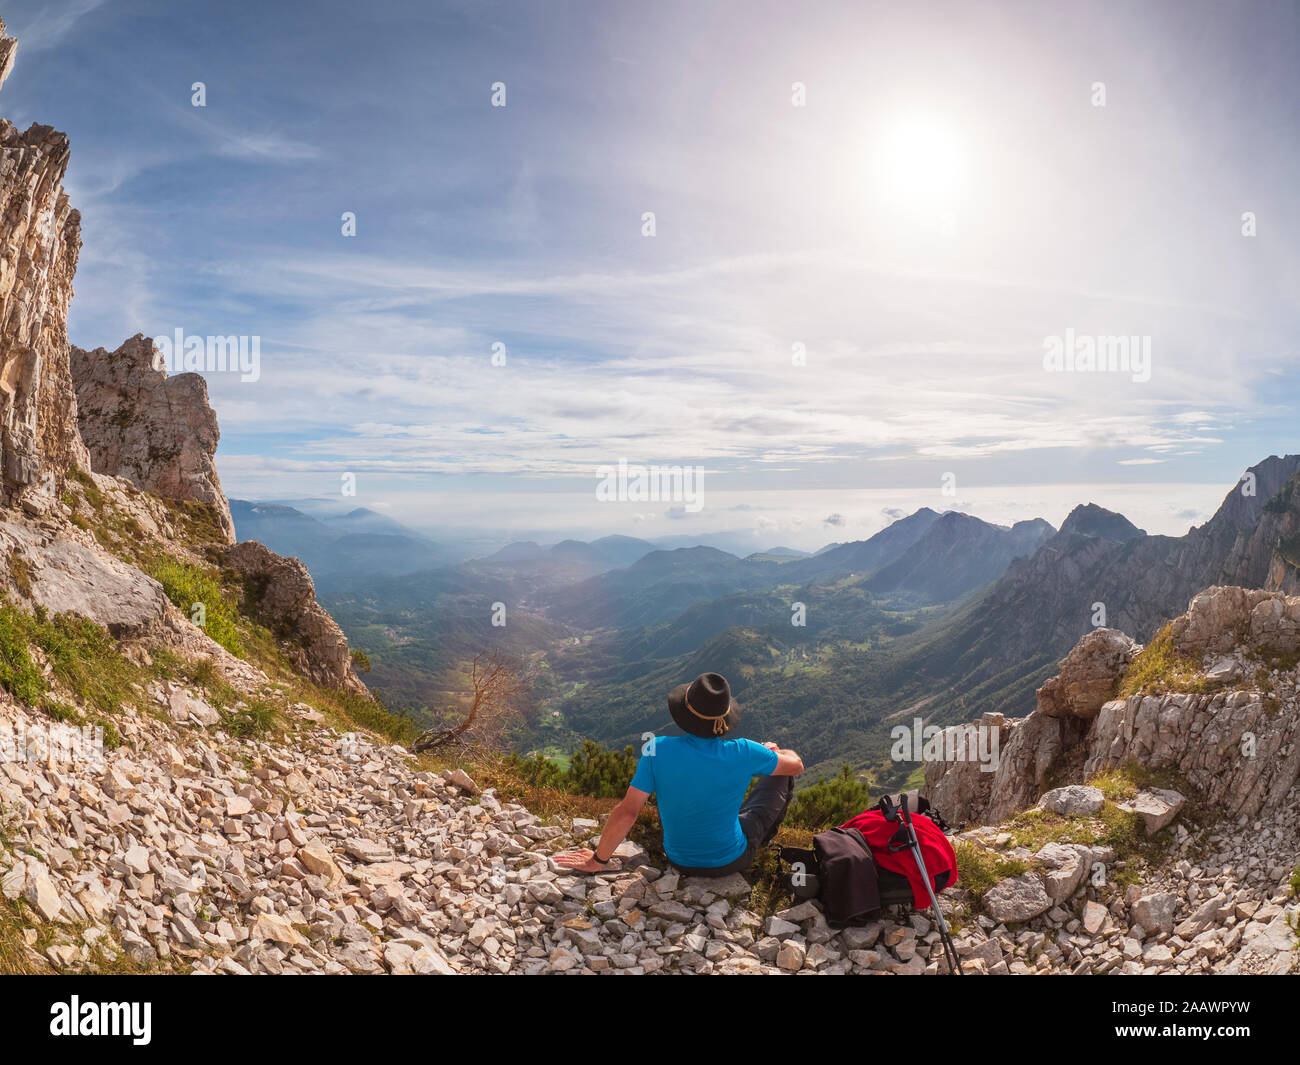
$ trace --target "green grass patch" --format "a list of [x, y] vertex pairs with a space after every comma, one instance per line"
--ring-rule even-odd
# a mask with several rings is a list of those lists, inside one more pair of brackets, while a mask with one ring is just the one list
[[123, 703], [134, 703], [138, 696], [136, 685], [140, 678], [140, 670], [119, 652], [116, 642], [106, 629], [94, 622], [74, 615], [64, 614], [51, 619], [34, 618], [32, 641], [44, 651], [57, 679], [87, 705], [106, 713], [118, 713]]
[[1135, 658], [1117, 684], [1116, 698], [1124, 698], [1139, 694], [1160, 694], [1170, 691], [1201, 693], [1214, 688], [1205, 678], [1199, 660], [1175, 651], [1171, 626], [1166, 625]]
[[958, 885], [966, 890], [973, 899], [978, 900], [994, 886], [1003, 880], [1020, 876], [1030, 870], [1030, 865], [1022, 860], [1007, 857], [984, 847], [965, 841], [958, 841], [954, 844], [954, 849], [958, 871]]
[[170, 558], [159, 561], [151, 567], [150, 573], [163, 587], [169, 599], [193, 620], [214, 640], [233, 655], [242, 656], [243, 650], [239, 634], [239, 617], [237, 608], [214, 573], [205, 566]]
[[31, 617], [7, 602], [0, 602], [0, 685], [19, 701], [31, 706], [39, 705], [49, 687], [46, 680], [29, 653]]
[[[53, 720], [69, 724], [100, 726], [106, 750], [119, 748], [123, 739], [109, 715], [118, 713], [124, 705], [141, 706], [143, 672], [120, 653], [111, 635], [99, 625], [74, 615], [59, 615], [51, 619], [42, 608], [30, 614], [8, 602], [0, 601], [0, 685], [22, 704], [39, 709]], [[50, 685], [32, 657], [31, 647], [39, 647], [49, 663], [53, 676], [86, 706], [88, 714], [50, 695]]]
[[98, 488], [90, 474], [74, 466], [68, 473], [68, 479], [74, 481], [80, 486], [82, 494], [88, 503], [97, 511], [103, 508], [105, 501], [104, 495]]
[[251, 738], [269, 735], [278, 730], [279, 717], [273, 705], [265, 700], [253, 698], [248, 700], [243, 704], [221, 712], [222, 726], [230, 735], [241, 738]]

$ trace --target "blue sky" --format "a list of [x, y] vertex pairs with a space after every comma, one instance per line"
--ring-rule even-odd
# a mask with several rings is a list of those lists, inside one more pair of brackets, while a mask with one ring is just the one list
[[[260, 2], [43, 0], [0, 4], [19, 51], [0, 111], [21, 127], [37, 120], [68, 132], [74, 151], [65, 187], [83, 214], [83, 248], [70, 327], [74, 344], [114, 348], [133, 333], [261, 336], [260, 380], [208, 376], [224, 435], [217, 461], [229, 495], [263, 499], [337, 495], [343, 472], [356, 474], [357, 501], [427, 528], [480, 525], [539, 535], [752, 533], [757, 544], [808, 546], [870, 534], [897, 508], [957, 506], [1000, 522], [1038, 514], [1057, 524], [1074, 501], [1121, 508], [1149, 531], [1178, 532], [1206, 517], [1247, 464], [1297, 447], [1298, 146], [1300, 14], [1292, 3], [938, 4]], [[595, 503], [596, 468], [619, 460], [704, 466], [704, 510]], [[1048, 373], [1044, 339], [1066, 335], [1149, 337], [1150, 380], [1119, 373]], [[356, 212], [357, 236], [341, 235], [342, 212]], [[190, 105], [195, 81], [206, 83], [207, 107]], [[506, 107], [491, 106], [492, 83], [506, 84]], [[1242, 235], [1242, 213], [1255, 213], [1256, 236]], [[957, 496], [940, 494], [944, 473], [955, 474]], [[495, 342], [506, 345], [506, 366], [490, 364]]]

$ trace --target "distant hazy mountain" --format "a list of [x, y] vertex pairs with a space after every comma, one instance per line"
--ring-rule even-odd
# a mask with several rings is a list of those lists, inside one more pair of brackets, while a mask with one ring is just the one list
[[924, 534], [892, 562], [876, 572], [864, 585], [869, 591], [881, 593], [911, 592], [924, 602], [937, 603], [952, 601], [1000, 577], [1014, 558], [1032, 554], [1043, 541], [1054, 533], [1053, 527], [1042, 519], [1020, 522], [1010, 528], [991, 524], [971, 516], [955, 512], [948, 512], [930, 522]]
[[478, 561], [490, 564], [526, 562], [545, 557], [546, 549], [536, 542], [530, 541], [522, 541], [508, 544], [492, 554]]
[[286, 505], [231, 499], [230, 504], [238, 541], [257, 540], [279, 554], [300, 558], [318, 584], [339, 576], [372, 575], [397, 575], [446, 565], [460, 560], [457, 551], [424, 538], [387, 517], [361, 507], [323, 519], [314, 518]]
[[636, 628], [665, 621], [679, 614], [697, 602], [719, 598], [739, 591], [769, 587], [777, 582], [777, 571], [786, 567], [776, 562], [751, 562], [711, 547], [700, 546], [650, 552], [629, 567], [612, 571], [555, 592], [546, 602], [551, 617], [583, 629]]
[[1144, 530], [1140, 529], [1122, 515], [1110, 511], [1095, 504], [1091, 503], [1074, 507], [1059, 531], [1068, 535], [1073, 534], [1098, 537], [1109, 540], [1124, 541], [1147, 535]]
[[1164, 622], [1184, 612], [1192, 595], [1214, 584], [1287, 588], [1299, 572], [1285, 559], [1287, 533], [1300, 529], [1300, 456], [1271, 457], [1250, 470], [1253, 494], [1234, 485], [1211, 520], [1180, 537], [1145, 535], [1122, 516], [1091, 504], [1075, 508], [1057, 533], [1045, 540], [1034, 554], [1016, 560], [988, 591], [918, 638], [917, 645], [881, 683], [928, 687], [957, 694], [964, 715], [991, 708], [1021, 715], [1033, 708], [1033, 690], [1104, 611], [1104, 623], [1146, 642]]
[[597, 572], [629, 565], [657, 549], [653, 543], [626, 536], [614, 535], [587, 542], [571, 539], [562, 541], [548, 548], [532, 541], [513, 542], [478, 561], [486, 565], [529, 563], [550, 560], [589, 564]]
[[764, 551], [752, 553], [744, 558], [748, 561], [764, 561], [787, 562], [810, 557], [810, 553], [786, 547], [775, 547]]
[[932, 509], [925, 507], [896, 521], [866, 540], [829, 545], [810, 557], [790, 564], [782, 575], [784, 580], [808, 580], [828, 575], [871, 574], [895, 560], [920, 539], [941, 516]]
[[741, 558], [705, 545], [652, 552], [630, 567], [603, 574], [575, 586], [558, 589], [545, 601], [553, 618], [586, 629], [642, 627], [667, 621], [699, 602], [786, 585], [799, 586], [874, 575], [879, 584], [863, 586], [886, 596], [910, 595], [918, 603], [938, 603], [955, 599], [999, 577], [1013, 557], [1030, 553], [1053, 528], [1044, 521], [1023, 522], [1008, 530], [956, 512], [943, 515], [924, 507], [865, 540], [835, 545], [810, 556], [791, 558], [791, 553], [762, 552]]

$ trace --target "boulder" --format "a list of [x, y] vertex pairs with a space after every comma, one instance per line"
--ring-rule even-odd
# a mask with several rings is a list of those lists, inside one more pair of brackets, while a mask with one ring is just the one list
[[1052, 842], [1043, 846], [1035, 856], [1036, 861], [1043, 867], [1042, 883], [1048, 897], [1055, 903], [1070, 898], [1086, 875], [1090, 867], [1091, 852], [1089, 848], [1076, 844], [1064, 844]]
[[1140, 925], [1148, 934], [1164, 932], [1169, 933], [1173, 931], [1178, 900], [1176, 896], [1167, 892], [1159, 892], [1139, 897], [1133, 904], [1131, 910], [1132, 921]]
[[1184, 796], [1173, 790], [1154, 788], [1140, 790], [1134, 799], [1116, 803], [1121, 810], [1137, 813], [1143, 821], [1147, 835], [1153, 835], [1168, 825], [1176, 818], [1186, 801]]
[[138, 637], [162, 631], [170, 604], [160, 584], [152, 578], [112, 556], [59, 534], [48, 540], [30, 528], [0, 520], [0, 552], [18, 552], [25, 558], [30, 574], [30, 594], [32, 601], [52, 614], [73, 613], [97, 622], [119, 638]]
[[23, 896], [38, 914], [46, 921], [55, 921], [63, 917], [63, 902], [48, 873], [44, 868], [29, 869]]
[[1019, 876], [1001, 881], [984, 894], [982, 901], [982, 907], [985, 913], [995, 921], [1015, 923], [1027, 921], [1049, 910], [1054, 901], [1045, 889], [1042, 878], [1030, 871]]
[[1095, 935], [1103, 928], [1109, 916], [1109, 912], [1106, 907], [1097, 902], [1089, 900], [1085, 903], [1082, 917], [1084, 929], [1088, 934]]
[[1106, 802], [1103, 793], [1097, 788], [1081, 785], [1069, 785], [1054, 789], [1041, 796], [1038, 805], [1042, 808], [1064, 816], [1087, 816], [1097, 813]]
[[1046, 682], [1037, 692], [1037, 711], [1051, 717], [1072, 717], [1088, 719], [1095, 717], [1104, 703], [1113, 696], [1116, 684], [1140, 649], [1140, 645], [1117, 629], [1099, 628], [1083, 636], [1060, 664], [1060, 673]]
[[[1013, 730], [1019, 723], [1000, 714], [984, 714], [980, 721], [953, 726], [944, 730], [940, 751], [960, 754], [955, 760], [929, 759], [924, 764], [925, 793], [934, 808], [951, 823], [962, 823], [981, 819], [988, 809], [997, 761], [1005, 750]], [[969, 756], [973, 753], [990, 755], [987, 760]]]

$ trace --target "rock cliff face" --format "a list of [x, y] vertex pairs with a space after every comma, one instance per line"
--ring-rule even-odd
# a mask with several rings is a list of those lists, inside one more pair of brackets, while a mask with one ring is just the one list
[[1187, 612], [1170, 623], [1168, 652], [1176, 661], [1200, 668], [1182, 690], [1159, 690], [1116, 699], [1110, 696], [1133, 662], [1137, 646], [1113, 629], [1087, 635], [1061, 664], [1061, 673], [1039, 689], [1037, 710], [1021, 721], [1004, 723], [998, 770], [984, 775], [974, 762], [934, 762], [926, 767], [926, 783], [933, 802], [948, 819], [994, 824], [1036, 801], [1050, 778], [1082, 779], [1125, 764], [1176, 772], [1207, 802], [1227, 814], [1254, 816], [1281, 803], [1300, 775], [1300, 598], [1260, 589], [1213, 587], [1193, 597]]
[[[88, 456], [77, 433], [75, 401], [68, 370], [67, 313], [80, 244], [80, 216], [69, 204], [61, 184], [70, 157], [67, 136], [35, 123], [23, 133], [6, 120], [0, 120], [0, 501], [10, 505], [21, 504], [30, 512], [44, 512], [54, 500], [67, 468], [88, 465]], [[12, 64], [15, 42], [4, 35], [0, 22], [0, 82]]]
[[234, 525], [215, 465], [215, 453], [220, 437], [217, 419], [208, 402], [206, 384], [201, 376], [190, 372], [169, 377], [164, 369], [154, 367], [155, 347], [150, 339], [136, 334], [112, 353], [101, 347], [88, 352], [74, 346], [70, 350], [70, 363], [77, 396], [79, 429], [95, 472], [126, 478], [138, 488], [164, 498], [202, 501], [212, 506], [227, 543], [235, 542]]

